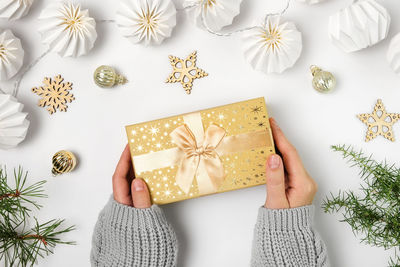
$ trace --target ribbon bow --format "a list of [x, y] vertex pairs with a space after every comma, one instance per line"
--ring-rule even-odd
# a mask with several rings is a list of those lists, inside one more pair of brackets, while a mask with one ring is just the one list
[[199, 193], [204, 194], [215, 192], [221, 185], [225, 177], [224, 168], [216, 149], [226, 135], [226, 130], [214, 124], [211, 124], [204, 133], [204, 140], [196, 140], [196, 137], [186, 124], [184, 124], [173, 130], [170, 134], [171, 137], [177, 146], [183, 153], [178, 171], [175, 178], [178, 186], [187, 194], [189, 191], [195, 177], [197, 182]]

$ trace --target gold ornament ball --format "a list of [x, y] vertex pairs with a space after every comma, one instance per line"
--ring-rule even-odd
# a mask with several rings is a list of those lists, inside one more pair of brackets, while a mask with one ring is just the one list
[[53, 176], [56, 176], [65, 173], [71, 172], [75, 167], [77, 163], [76, 157], [75, 156], [72, 152], [64, 150], [61, 150], [54, 154], [52, 161], [53, 166], [52, 171]]
[[313, 88], [319, 92], [323, 93], [327, 93], [332, 91], [335, 88], [336, 84], [336, 80], [332, 73], [325, 71], [314, 65], [313, 64], [310, 68], [311, 72], [313, 76], [312, 84]]
[[100, 87], [105, 88], [109, 88], [119, 84], [124, 84], [128, 81], [127, 80], [124, 76], [117, 74], [115, 70], [111, 67], [110, 66], [102, 65], [95, 70], [94, 75], [94, 80], [96, 84]]

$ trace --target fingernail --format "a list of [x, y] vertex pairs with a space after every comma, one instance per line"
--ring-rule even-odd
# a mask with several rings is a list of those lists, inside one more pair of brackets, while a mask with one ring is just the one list
[[279, 168], [280, 164], [280, 159], [278, 155], [271, 155], [268, 159], [268, 165], [270, 169], [274, 170], [278, 168]]
[[133, 187], [134, 191], [140, 191], [144, 190], [144, 185], [142, 180], [140, 179], [134, 179], [133, 182]]

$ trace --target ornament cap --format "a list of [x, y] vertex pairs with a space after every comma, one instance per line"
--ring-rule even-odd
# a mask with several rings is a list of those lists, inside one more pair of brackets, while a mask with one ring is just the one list
[[311, 65], [310, 68], [310, 70], [312, 74], [312, 76], [315, 76], [315, 74], [321, 71], [322, 71], [322, 69], [315, 65]]
[[128, 80], [122, 75], [118, 74], [116, 75], [116, 79], [115, 83], [116, 85], [120, 84], [124, 84], [128, 82]]

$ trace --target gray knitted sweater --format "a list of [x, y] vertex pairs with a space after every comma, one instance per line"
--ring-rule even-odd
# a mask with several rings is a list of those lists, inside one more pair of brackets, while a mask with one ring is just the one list
[[[120, 204], [111, 197], [109, 201], [100, 214], [93, 234], [91, 256], [91, 262], [92, 266], [122, 267], [127, 266], [141, 266], [162, 267], [177, 266], [178, 243], [173, 229], [158, 206], [154, 205], [146, 209], [138, 209]], [[283, 266], [310, 267], [329, 266], [325, 245], [312, 226], [314, 206], [305, 206], [299, 208], [275, 210], [260, 207], [254, 233], [251, 263], [251, 267]]]

